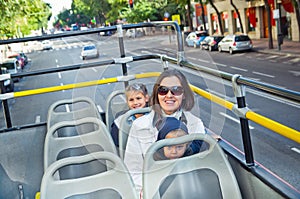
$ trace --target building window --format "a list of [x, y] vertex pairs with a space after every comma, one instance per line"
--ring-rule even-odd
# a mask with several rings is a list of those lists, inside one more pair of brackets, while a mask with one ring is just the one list
[[222, 18], [224, 26], [224, 32], [228, 32], [229, 30], [228, 25], [229, 27], [228, 22], [228, 12], [223, 12], [222, 14]]
[[250, 31], [255, 31], [256, 23], [256, 8], [254, 7], [250, 8], [248, 8], [246, 12], [247, 13], [248, 21], [247, 19], [248, 29]]
[[242, 32], [241, 24], [240, 23], [237, 12], [233, 11], [233, 19], [234, 23], [233, 21], [234, 27], [235, 28], [234, 31], [237, 32]]

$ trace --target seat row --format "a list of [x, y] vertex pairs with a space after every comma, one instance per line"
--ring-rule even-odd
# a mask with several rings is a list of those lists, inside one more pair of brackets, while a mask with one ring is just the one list
[[[120, 149], [117, 151], [110, 135], [109, 128], [110, 123], [105, 125], [99, 115], [94, 103], [89, 98], [79, 98], [71, 100], [63, 100], [54, 104], [49, 108], [48, 119], [48, 130], [45, 141], [44, 152], [44, 174], [41, 185], [40, 199], [63, 198], [126, 198], [130, 199], [138, 198], [133, 182], [127, 169], [123, 162], [124, 152], [131, 123], [128, 123], [126, 119], [139, 110], [132, 110], [125, 113], [124, 120], [120, 129]], [[172, 198], [199, 198], [199, 196], [206, 198], [241, 198], [239, 188], [235, 176], [227, 159], [223, 151], [215, 140], [210, 135], [196, 134], [192, 134], [178, 138], [167, 139], [154, 143], [149, 149], [144, 159], [143, 178], [143, 199]], [[157, 150], [165, 146], [183, 143], [192, 141], [193, 140], [200, 140], [208, 144], [208, 149], [202, 152], [186, 157], [174, 160], [162, 160], [158, 161], [154, 160], [153, 155]], [[90, 104], [90, 108], [76, 109], [62, 113], [56, 113], [57, 106], [68, 104], [73, 106], [75, 102]], [[140, 111], [146, 112], [151, 110], [147, 108]], [[89, 116], [88, 112], [94, 114]]]
[[118, 154], [107, 127], [101, 119], [100, 115], [94, 103], [90, 98], [84, 97], [78, 98], [58, 101], [50, 106], [48, 111], [47, 126], [47, 132], [44, 145], [44, 173], [41, 185], [40, 198], [65, 198], [67, 197], [74, 198], [138, 198], [131, 178], [124, 164], [117, 154]]

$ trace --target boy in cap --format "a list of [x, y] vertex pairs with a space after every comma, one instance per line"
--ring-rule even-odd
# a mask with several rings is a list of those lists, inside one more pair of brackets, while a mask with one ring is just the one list
[[[158, 134], [157, 141], [164, 139], [170, 138], [174, 138], [186, 135], [188, 135], [188, 130], [185, 124], [179, 120], [174, 117], [165, 117], [157, 124], [158, 132], [159, 130]], [[190, 143], [182, 143], [184, 144], [172, 145], [163, 147], [163, 148], [155, 153], [154, 158], [156, 160], [170, 159], [174, 159], [186, 156], [193, 154], [192, 150], [190, 147]]]

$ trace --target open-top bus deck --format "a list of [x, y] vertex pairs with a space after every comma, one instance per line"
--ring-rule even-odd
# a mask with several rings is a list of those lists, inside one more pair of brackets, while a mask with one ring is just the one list
[[[107, 160], [116, 164], [102, 163], [110, 170], [123, 170], [122, 157], [117, 149], [108, 144], [102, 147], [104, 153], [95, 153], [88, 145], [97, 143], [93, 137], [88, 139], [82, 138], [74, 141], [57, 142], [48, 134], [53, 134], [61, 128], [67, 127], [62, 133], [64, 137], [73, 136], [72, 131], [88, 132], [97, 130], [104, 135], [103, 139], [108, 139], [110, 125], [113, 115], [124, 107], [124, 102], [119, 95], [124, 94], [124, 87], [131, 82], [142, 82], [146, 84], [150, 91], [157, 77], [164, 69], [173, 68], [198, 75], [200, 80], [208, 84], [215, 82], [232, 87], [235, 98], [232, 102], [216, 94], [219, 90], [206, 90], [191, 84], [191, 88], [195, 92], [196, 102], [199, 98], [206, 100], [212, 109], [210, 115], [199, 115], [199, 106], [193, 110], [195, 114], [205, 121], [210, 121], [206, 124], [209, 138], [202, 137], [197, 139], [203, 139], [211, 144], [220, 146], [222, 150], [212, 149], [208, 154], [214, 152], [219, 159], [205, 159], [206, 155], [200, 156], [203, 162], [192, 159], [186, 162], [182, 159], [180, 164], [187, 165], [191, 164], [197, 170], [197, 166], [210, 162], [212, 166], [205, 166], [209, 170], [214, 171], [217, 176], [216, 181], [210, 179], [210, 175], [203, 176], [199, 174], [198, 180], [206, 182], [212, 187], [196, 187], [197, 191], [187, 190], [193, 195], [186, 195], [186, 198], [212, 198], [212, 194], [219, 191], [219, 198], [300, 198], [300, 190], [255, 160], [252, 143], [261, 141], [251, 139], [251, 128], [249, 121], [263, 127], [267, 133], [289, 140], [297, 145], [300, 143], [300, 134], [298, 130], [277, 122], [275, 118], [269, 118], [264, 115], [255, 112], [255, 107], [248, 108], [246, 101], [246, 89], [254, 89], [282, 100], [288, 100], [299, 106], [300, 98], [300, 93], [244, 77], [240, 75], [228, 73], [195, 64], [189, 61], [185, 56], [182, 35], [177, 22], [153, 22], [145, 23], [120, 25], [100, 28], [91, 30], [71, 32], [44, 36], [5, 40], [0, 41], [0, 45], [37, 41], [48, 39], [61, 39], [96, 34], [108, 31], [115, 32], [119, 54], [112, 58], [107, 57], [93, 62], [87, 62], [30, 70], [10, 75], [11, 78], [27, 78], [48, 79], [47, 84], [36, 88], [0, 94], [3, 113], [1, 124], [0, 137], [0, 198], [14, 198], [23, 199], [39, 197], [44, 198], [68, 198], [72, 195], [77, 195], [77, 198], [139, 198], [135, 194], [131, 179], [122, 172], [117, 172], [106, 178], [93, 178], [92, 169], [80, 165], [98, 158]], [[124, 44], [123, 31], [129, 29], [155, 28], [165, 26], [176, 40], [176, 57], [156, 53], [142, 52], [135, 52], [128, 55]], [[220, 125], [225, 122], [214, 115], [214, 108], [232, 112], [239, 121], [240, 125], [240, 131], [235, 133], [241, 137], [240, 149], [222, 137], [222, 126], [218, 132], [213, 128], [208, 128], [215, 122]], [[76, 173], [68, 174], [79, 180], [73, 179], [69, 176], [61, 180], [52, 172], [56, 169], [72, 163], [79, 168], [75, 168]], [[59, 160], [50, 160], [50, 156], [61, 151], [70, 149], [74, 146], [84, 148], [72, 158], [64, 158], [62, 154]], [[53, 74], [76, 76], [74, 81], [63, 85], [51, 85]], [[150, 198], [152, 178], [151, 173], [146, 178], [144, 198]], [[176, 195], [176, 189], [188, 189], [185, 185], [170, 186], [171, 192], [175, 190], [175, 195], [182, 199], [182, 195]], [[90, 105], [85, 111], [80, 111], [83, 105], [73, 105], [76, 100]], [[99, 196], [97, 191], [102, 188], [108, 190], [115, 190]], [[29, 123], [26, 115], [33, 115], [38, 116], [35, 121]], [[233, 173], [226, 175], [226, 167], [221, 167], [228, 164]], [[63, 105], [61, 114], [54, 111], [59, 105]], [[106, 49], [100, 46], [100, 56], [105, 54]], [[157, 198], [171, 198], [172, 195], [161, 195]], [[139, 69], [139, 65], [148, 67], [152, 70]], [[2, 83], [9, 75], [1, 75]], [[21, 100], [26, 107], [17, 107]], [[88, 152], [93, 156], [83, 155], [82, 151]], [[117, 96], [115, 100], [108, 99], [113, 95]], [[299, 178], [299, 173], [295, 173], [295, 179]], [[99, 73], [95, 68], [104, 69]], [[59, 174], [61, 179], [65, 170]], [[18, 118], [18, 112], [24, 117]], [[286, 169], [290, 169], [290, 165], [285, 165]], [[93, 69], [95, 73], [88, 73]], [[197, 178], [198, 174], [192, 174]], [[130, 43], [135, 41], [131, 38]]]

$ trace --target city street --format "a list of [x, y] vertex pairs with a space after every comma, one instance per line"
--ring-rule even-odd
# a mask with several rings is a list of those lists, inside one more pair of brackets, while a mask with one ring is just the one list
[[[244, 52], [231, 55], [227, 53], [211, 52], [185, 47], [187, 59], [199, 65], [221, 70], [234, 74], [239, 74], [243, 76], [299, 91], [299, 78], [294, 71], [298, 71], [298, 63], [290, 64], [280, 56], [271, 58], [258, 52]], [[89, 63], [101, 60], [119, 58], [118, 41], [116, 37], [79, 36], [53, 41], [53, 50], [36, 50], [28, 55], [32, 62], [26, 66], [25, 71], [31, 71], [82, 63]], [[254, 156], [257, 162], [263, 165], [299, 189], [300, 187], [298, 176], [300, 175], [298, 168], [300, 157], [299, 152], [300, 148], [299, 144], [294, 143], [255, 124], [250, 122], [250, 127], [253, 143]], [[46, 121], [48, 107], [55, 101], [59, 99], [84, 95], [94, 99], [100, 111], [105, 109], [105, 102], [99, 99], [105, 99], [114, 90], [123, 88], [122, 83], [114, 85], [109, 85], [109, 89], [104, 90], [102, 86], [78, 89], [73, 91], [69, 90], [39, 96], [38, 100], [34, 96], [9, 100], [10, 107], [12, 111], [13, 125], [20, 125], [30, 123]], [[197, 97], [196, 101], [198, 106], [192, 111], [203, 120], [206, 127], [222, 137], [243, 152], [241, 143], [240, 126], [239, 121], [235, 115], [201, 97]], [[44, 76], [30, 77], [23, 78], [15, 87], [16, 91], [40, 88], [50, 86], [64, 85], [84, 81], [88, 81], [121, 75], [121, 67], [109, 65], [103, 66], [66, 72]], [[300, 107], [292, 102], [280, 100], [252, 89], [247, 89], [246, 98], [248, 107], [261, 114], [274, 119], [300, 131], [299, 120]], [[175, 45], [170, 45], [167, 36], [151, 38], [136, 38], [134, 44], [131, 39], [124, 38], [127, 55], [136, 55], [141, 53], [156, 52], [174, 54]], [[183, 67], [183, 71], [193, 85], [211, 92], [216, 95], [235, 103], [235, 99], [229, 82], [216, 82], [213, 78]], [[128, 74], [149, 71], [162, 71], [162, 64], [157, 61], [147, 61], [139, 63], [128, 63]], [[83, 60], [80, 56], [81, 46], [87, 43], [93, 43], [97, 45], [100, 53], [100, 58]], [[27, 107], [28, 103], [35, 104], [34, 109]], [[150, 92], [153, 83], [147, 82]], [[5, 124], [1, 114], [1, 127]], [[289, 171], [285, 166], [289, 164]], [[171, 63], [170, 67], [174, 67]]]

